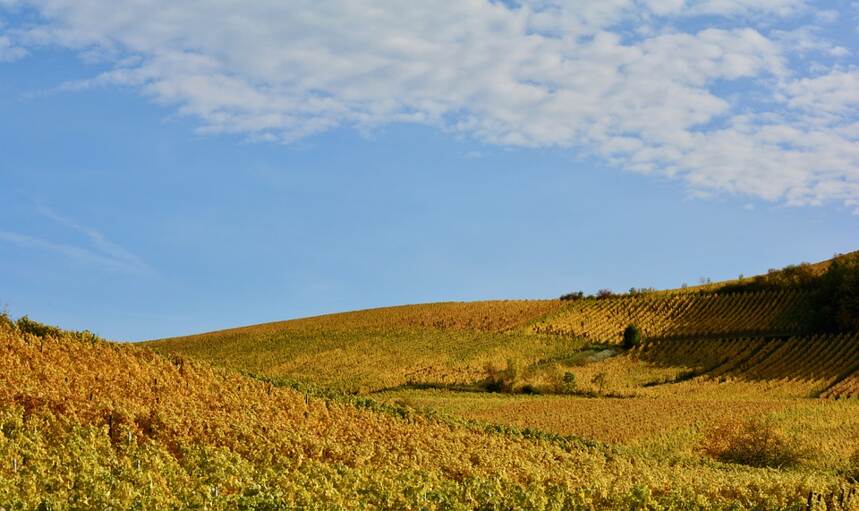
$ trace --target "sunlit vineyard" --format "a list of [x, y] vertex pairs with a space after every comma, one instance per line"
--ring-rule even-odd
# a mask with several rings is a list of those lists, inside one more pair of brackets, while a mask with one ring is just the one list
[[859, 334], [845, 334], [829, 335], [820, 335], [779, 338], [748, 338], [673, 340], [662, 340], [647, 345], [634, 355], [652, 365], [672, 367], [681, 364], [694, 368], [696, 377], [687, 384], [734, 381], [778, 383], [789, 385], [794, 389], [805, 389], [798, 397], [810, 397], [843, 398], [859, 396], [854, 384], [859, 371]]
[[[754, 280], [755, 286], [711, 284], [702, 289], [571, 300], [447, 303], [383, 308], [265, 324], [129, 346], [107, 343], [87, 334], [71, 334], [27, 320], [0, 319], [0, 509], [206, 508], [211, 509], [351, 508], [448, 509], [699, 509], [858, 509], [859, 440], [859, 334], [852, 329], [849, 280], [796, 284], [827, 272], [802, 268]], [[644, 334], [640, 344], [619, 342], [630, 323]]]
[[833, 500], [850, 494], [850, 486], [833, 471], [792, 470], [776, 471], [728, 466], [690, 459], [676, 463], [642, 458], [636, 451], [515, 430], [502, 430], [392, 407], [321, 398], [181, 358], [160, 356], [144, 349], [67, 335], [47, 338], [19, 332], [10, 322], [0, 324], [0, 505], [7, 509], [102, 509], [199, 507], [212, 509], [301, 507], [467, 509], [477, 507], [551, 509], [653, 506], [693, 507], [802, 507], [811, 493]]
[[508, 331], [560, 306], [561, 301], [510, 301], [434, 304], [385, 308], [268, 324], [195, 336], [157, 341], [151, 345], [164, 352], [177, 352], [257, 374], [271, 376], [288, 376], [355, 391], [371, 391], [410, 383], [471, 384], [484, 377], [486, 364], [502, 365], [511, 358], [527, 365], [543, 359], [561, 356], [578, 343], [565, 339], [545, 339]]
[[379, 398], [389, 402], [407, 403], [416, 408], [428, 408], [469, 418], [521, 427], [528, 427], [565, 435], [575, 435], [634, 448], [651, 456], [673, 459], [699, 459], [698, 447], [704, 434], [714, 426], [740, 422], [752, 417], [772, 417], [809, 455], [803, 462], [808, 466], [823, 470], [837, 470], [844, 467], [855, 447], [859, 434], [859, 403], [854, 401], [798, 400], [771, 397], [760, 391], [754, 398], [732, 399], [730, 392], [721, 395], [719, 399], [692, 396], [638, 397], [620, 399], [549, 395], [517, 395], [462, 393], [438, 390], [406, 390], [381, 394]]
[[752, 335], [795, 334], [803, 330], [810, 299], [810, 291], [795, 289], [724, 294], [708, 293], [649, 294], [596, 300], [592, 299], [575, 301], [563, 309], [530, 325], [530, 332], [580, 337], [599, 342], [619, 342], [624, 328], [631, 323], [637, 325], [646, 337], [658, 338], [669, 337], [694, 337], [716, 335]]
[[558, 300], [497, 300], [470, 302], [445, 302], [387, 307], [323, 315], [292, 320], [267, 323], [178, 338], [174, 339], [188, 342], [237, 335], [263, 336], [287, 332], [319, 332], [369, 330], [393, 330], [421, 328], [491, 332], [504, 331], [562, 307], [563, 302]]
[[[155, 342], [151, 345], [162, 352], [177, 352], [256, 374], [270, 376], [288, 376], [355, 392], [365, 393], [407, 385], [475, 385], [487, 378], [486, 366], [502, 367], [510, 360], [523, 370], [530, 384], [543, 389], [550, 387], [559, 367], [578, 375], [579, 389], [594, 389], [590, 383], [598, 372], [605, 375], [603, 386], [615, 393], [630, 395], [630, 389], [670, 382], [692, 373], [703, 378], [748, 378], [772, 382], [792, 378], [791, 395], [820, 395], [850, 397], [856, 391], [848, 372], [859, 355], [853, 348], [858, 344], [851, 337], [795, 336], [803, 327], [803, 311], [808, 305], [809, 291], [789, 290], [727, 294], [648, 295], [597, 300], [583, 300], [562, 305], [557, 301], [451, 303], [379, 309], [282, 322]], [[575, 355], [589, 342], [618, 342], [624, 327], [633, 322], [644, 331], [647, 342], [637, 353], [644, 363], [630, 363], [622, 357], [613, 357], [601, 364], [575, 364]], [[833, 362], [813, 367], [804, 354], [813, 355], [813, 361], [834, 357]], [[755, 372], [742, 372], [745, 366], [754, 366]]]

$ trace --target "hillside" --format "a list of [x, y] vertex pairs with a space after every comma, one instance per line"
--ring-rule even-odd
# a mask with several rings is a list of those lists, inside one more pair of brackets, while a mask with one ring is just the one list
[[329, 315], [228, 330], [193, 336], [156, 341], [147, 345], [161, 351], [180, 353], [256, 374], [270, 376], [288, 376], [357, 392], [378, 390], [411, 382], [470, 383], [482, 378], [487, 364], [502, 364], [511, 357], [528, 364], [562, 355], [569, 350], [570, 341], [565, 339], [550, 340], [519, 335], [517, 328], [565, 305], [557, 300], [538, 301], [503, 301], [460, 303], [455, 302], [394, 307]]
[[305, 387], [286, 388], [180, 357], [159, 355], [145, 348], [103, 342], [89, 334], [67, 333], [26, 321], [13, 322], [4, 316], [0, 322], [0, 509], [144, 509], [181, 508], [232, 509], [280, 509], [285, 507], [470, 509], [475, 508], [569, 509], [574, 508], [687, 507], [800, 508], [810, 501], [850, 507], [853, 491], [838, 472], [801, 468], [784, 471], [729, 465], [699, 459], [665, 460], [644, 457], [641, 451], [471, 423], [361, 399], [326, 397]]
[[[536, 509], [620, 508], [859, 509], [859, 333], [852, 330], [859, 256], [852, 255], [810, 272], [790, 269], [737, 285], [564, 300], [457, 302], [382, 308], [280, 322], [134, 345], [111, 344], [86, 333], [67, 332], [22, 318], [15, 322], [0, 314], [0, 509], [143, 509], [166, 508], [249, 509], [313, 508]], [[644, 335], [642, 343], [623, 346], [622, 337], [630, 322]]]
[[[405, 386], [481, 386], [510, 364], [532, 389], [547, 391], [558, 382], [558, 371], [573, 370], [596, 348], [637, 361], [635, 367], [659, 365], [634, 353], [622, 353], [616, 348], [627, 325], [637, 325], [650, 347], [668, 346], [663, 341], [674, 340], [718, 360], [736, 358], [753, 349], [758, 355], [728, 372], [732, 377], [774, 381], [791, 378], [808, 382], [795, 396], [856, 397], [855, 382], [859, 373], [859, 353], [852, 349], [855, 338], [821, 337], [851, 330], [858, 314], [856, 296], [859, 253], [855, 252], [830, 261], [790, 267], [739, 282], [715, 283], [692, 292], [688, 289], [564, 300], [449, 303], [403, 306], [322, 316], [156, 341], [147, 345], [161, 351], [180, 353], [259, 375], [292, 377], [354, 392], [365, 393]], [[702, 367], [694, 357], [676, 356], [668, 363], [662, 358], [663, 373], [694, 373], [700, 382], [724, 377], [713, 368]], [[838, 359], [823, 370], [812, 364], [838, 353]], [[800, 364], [786, 362], [789, 358], [801, 355]], [[649, 385], [654, 381], [642, 381], [636, 386]], [[758, 354], [757, 346], [769, 347]], [[729, 344], [738, 340], [742, 348]]]
[[[791, 471], [800, 467], [814, 474], [850, 474], [852, 460], [858, 460], [859, 414], [859, 252], [827, 261], [770, 271], [765, 275], [674, 290], [634, 290], [628, 294], [587, 297], [574, 292], [559, 301], [426, 304], [337, 314], [153, 342], [147, 345], [162, 353], [178, 353], [269, 378], [286, 378], [319, 384], [331, 391], [365, 395], [374, 401], [448, 416], [595, 440], [634, 453], [638, 459], [676, 464], [709, 464], [713, 459]], [[622, 346], [623, 333], [631, 323], [637, 327], [644, 340], [630, 350]], [[748, 432], [746, 447], [737, 447], [744, 430]]]

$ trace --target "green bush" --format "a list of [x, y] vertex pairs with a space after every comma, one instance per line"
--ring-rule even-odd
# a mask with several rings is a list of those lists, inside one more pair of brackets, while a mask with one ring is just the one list
[[575, 374], [568, 371], [563, 374], [563, 388], [565, 393], [574, 393], [577, 387], [576, 378]]
[[21, 317], [16, 321], [16, 325], [19, 331], [23, 333], [28, 333], [40, 337], [53, 337], [57, 338], [62, 336], [63, 332], [60, 328], [35, 321], [30, 319], [26, 315]]
[[640, 345], [642, 338], [640, 330], [633, 324], [629, 324], [626, 328], [623, 333], [623, 347], [628, 350], [636, 347]]

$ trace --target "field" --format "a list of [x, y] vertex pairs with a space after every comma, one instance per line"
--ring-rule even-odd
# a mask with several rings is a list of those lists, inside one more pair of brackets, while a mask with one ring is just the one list
[[[160, 356], [147, 349], [110, 344], [85, 334], [33, 335], [6, 319], [0, 326], [0, 501], [5, 509], [205, 508], [210, 509], [276, 509], [285, 507], [470, 509], [476, 507], [545, 509], [659, 507], [704, 507], [803, 508], [810, 499], [819, 506], [856, 501], [838, 467], [795, 466], [788, 470], [774, 470], [724, 464], [699, 458], [668, 459], [650, 455], [645, 449], [487, 425], [363, 398], [331, 397], [293, 385], [287, 388], [183, 358]], [[839, 411], [849, 416], [853, 409]]]
[[510, 358], [527, 364], [562, 356], [576, 341], [544, 336], [524, 336], [513, 331], [519, 326], [562, 306], [562, 302], [555, 300], [431, 304], [385, 308], [262, 325], [188, 337], [164, 340], [151, 344], [159, 350], [180, 353], [212, 361], [218, 364], [265, 376], [287, 376], [356, 392], [375, 391], [411, 383], [469, 384], [484, 377], [486, 364], [503, 364]]
[[391, 307], [266, 324], [131, 345], [112, 344], [85, 333], [66, 332], [27, 320], [0, 319], [0, 510], [137, 508], [276, 509], [295, 507], [338, 509], [859, 509], [859, 334], [853, 327], [855, 286], [832, 276], [841, 263], [771, 273], [765, 278], [681, 290], [559, 300], [459, 302]]
[[702, 294], [682, 293], [670, 295], [658, 294], [591, 301], [577, 301], [531, 326], [532, 332], [579, 337], [604, 342], [619, 342], [624, 328], [629, 324], [636, 324], [648, 338], [683, 338], [719, 335], [793, 334], [803, 331], [803, 311], [808, 310], [809, 292], [800, 290], [771, 291], [718, 294]]

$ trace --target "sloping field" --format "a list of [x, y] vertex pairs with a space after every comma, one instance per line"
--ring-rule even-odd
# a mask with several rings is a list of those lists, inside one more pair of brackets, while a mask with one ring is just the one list
[[445, 302], [387, 307], [323, 315], [305, 318], [248, 326], [177, 338], [174, 340], [191, 341], [239, 335], [260, 336], [288, 331], [309, 332], [329, 332], [341, 330], [349, 331], [386, 329], [391, 330], [427, 329], [460, 330], [486, 332], [501, 332], [539, 317], [564, 305], [561, 300], [498, 300], [494, 301], [459, 302]]
[[626, 326], [634, 323], [647, 338], [694, 337], [736, 335], [789, 335], [803, 332], [811, 297], [809, 291], [794, 289], [785, 290], [729, 293], [725, 294], [707, 293], [650, 294], [601, 299], [590, 299], [574, 301], [564, 308], [533, 323], [529, 328], [530, 332], [585, 338], [595, 342], [618, 343]]
[[537, 435], [490, 431], [485, 428], [373, 404], [319, 398], [184, 359], [163, 357], [143, 348], [109, 344], [86, 335], [38, 336], [22, 332], [7, 320], [0, 321], [0, 506], [9, 509], [151, 509], [174, 508], [238, 509], [279, 509], [284, 507], [469, 509], [477, 507], [539, 509], [670, 507], [802, 508], [810, 496], [821, 495], [833, 503], [851, 491], [837, 474], [803, 470], [773, 471], [695, 461], [665, 463], [640, 457], [635, 452]]
[[[503, 367], [509, 359], [522, 368], [564, 360], [589, 342], [619, 343], [624, 328], [632, 322], [642, 330], [651, 347], [672, 339], [689, 349], [677, 351], [678, 356], [663, 361], [663, 366], [679, 368], [672, 373], [702, 369], [701, 364], [713, 364], [758, 347], [767, 338], [798, 335], [804, 330], [811, 291], [793, 289], [725, 294], [658, 294], [573, 301], [516, 301], [432, 304], [368, 310], [262, 325], [152, 342], [151, 346], [163, 352], [177, 352], [260, 375], [292, 377], [357, 392], [369, 392], [408, 384], [471, 385], [486, 379], [488, 366]], [[815, 376], [815, 385], [834, 384], [836, 375], [844, 378], [850, 362], [859, 359], [859, 354], [848, 350], [825, 378]], [[789, 342], [781, 347], [784, 354], [804, 353], [793, 348], [807, 348], [803, 342]], [[734, 338], [734, 345], [702, 344], [704, 338], [721, 339]], [[827, 339], [815, 349], [828, 356]], [[850, 390], [841, 390], [839, 395], [849, 395]], [[848, 347], [851, 342], [844, 341], [839, 347]], [[784, 370], [798, 369], [796, 363]]]
[[[149, 345], [160, 351], [180, 353], [259, 375], [291, 377], [357, 393], [366, 393], [408, 385], [473, 386], [487, 380], [490, 367], [501, 368], [510, 361], [527, 374], [532, 387], [545, 390], [554, 387], [564, 366], [577, 376], [580, 389], [600, 390], [590, 383], [598, 373], [603, 375], [602, 387], [624, 394], [640, 394], [643, 387], [692, 379], [691, 388], [703, 381], [766, 383], [769, 390], [786, 397], [856, 397], [859, 344], [855, 335], [806, 335], [814, 290], [801, 288], [724, 293], [651, 294], [571, 301], [514, 301], [434, 304], [376, 309], [268, 324], [153, 342]], [[576, 354], [590, 343], [617, 344], [628, 324], [638, 325], [647, 343], [636, 352], [644, 364], [617, 359], [615, 351], [605, 351], [612, 360], [583, 366]], [[681, 392], [683, 388], [675, 386], [669, 392]]]
[[857, 448], [856, 441], [859, 436], [859, 404], [854, 400], [824, 400], [790, 399], [771, 396], [765, 391], [735, 399], [730, 389], [724, 389], [722, 394], [648, 396], [624, 398], [601, 398], [559, 395], [524, 395], [467, 393], [442, 390], [402, 390], [381, 394], [377, 398], [391, 402], [406, 402], [418, 408], [424, 407], [468, 418], [568, 435], [575, 435], [630, 447], [645, 459], [686, 460], [701, 460], [701, 446], [713, 430], [757, 419], [771, 422], [805, 453], [802, 464], [816, 470], [842, 472]]
[[682, 365], [692, 368], [698, 381], [776, 381], [794, 384], [794, 388], [804, 387], [808, 389], [807, 397], [859, 397], [852, 383], [859, 373], [859, 334], [838, 334], [779, 338], [736, 338], [714, 339], [664, 340], [648, 343], [637, 354], [639, 359], [653, 365], [671, 367]]
[[315, 317], [157, 341], [148, 344], [160, 351], [180, 353], [211, 361], [217, 364], [267, 376], [288, 376], [353, 391], [376, 390], [412, 382], [430, 382], [448, 384], [471, 383], [484, 377], [486, 364], [502, 365], [511, 358], [530, 364], [542, 359], [557, 357], [570, 349], [571, 343], [568, 339], [546, 339], [509, 332], [560, 306], [564, 303], [556, 300], [533, 301], [455, 302], [385, 308]]

